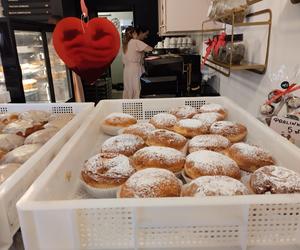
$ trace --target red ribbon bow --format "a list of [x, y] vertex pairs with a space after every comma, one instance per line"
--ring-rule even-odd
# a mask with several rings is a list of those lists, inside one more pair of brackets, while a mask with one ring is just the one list
[[295, 84], [290, 85], [286, 90], [280, 90], [278, 89], [274, 90], [274, 94], [275, 94], [270, 100], [266, 101], [266, 104], [270, 105], [271, 104], [279, 98], [295, 91], [300, 89], [300, 85], [298, 85], [294, 83]]
[[225, 42], [226, 34], [227, 33], [223, 32], [218, 36], [214, 37], [214, 39], [212, 40], [210, 39], [204, 43], [208, 46], [206, 49], [206, 53], [204, 59], [202, 63], [202, 67], [203, 67], [208, 58], [212, 51], [214, 51], [214, 54], [217, 55], [219, 51], [220, 47], [222, 47], [226, 45], [226, 40]]

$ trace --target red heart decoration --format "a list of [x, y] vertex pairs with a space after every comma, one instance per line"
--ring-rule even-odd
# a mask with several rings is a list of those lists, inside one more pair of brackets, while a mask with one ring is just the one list
[[53, 44], [57, 53], [69, 68], [75, 72], [87, 83], [92, 83], [100, 77], [104, 71], [104, 70], [108, 68], [118, 54], [120, 47], [120, 36], [114, 24], [107, 19], [103, 18], [95, 18], [86, 23], [79, 19], [73, 17], [69, 17], [63, 19], [57, 24], [53, 34]]

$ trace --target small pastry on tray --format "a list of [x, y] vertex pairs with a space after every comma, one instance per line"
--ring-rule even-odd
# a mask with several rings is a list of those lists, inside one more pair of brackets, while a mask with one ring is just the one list
[[27, 111], [20, 113], [19, 118], [21, 120], [32, 121], [37, 124], [43, 124], [47, 123], [51, 115], [52, 114], [46, 111], [38, 110], [30, 110], [28, 111]]
[[233, 178], [226, 176], [203, 176], [194, 180], [183, 187], [182, 192], [182, 197], [193, 197], [216, 196], [228, 196], [245, 195], [249, 194], [249, 191], [245, 185], [239, 181]]
[[104, 133], [114, 136], [119, 134], [119, 130], [128, 127], [137, 123], [137, 119], [132, 116], [132, 115], [121, 113], [111, 113], [110, 115], [106, 116], [104, 120], [102, 122], [101, 127]]
[[151, 198], [174, 197], [179, 197], [181, 193], [182, 183], [171, 171], [163, 169], [155, 168], [149, 168], [139, 171], [134, 174], [123, 184], [119, 193], [119, 198]]
[[149, 122], [154, 125], [157, 129], [160, 129], [173, 130], [173, 128], [175, 124], [177, 121], [177, 117], [171, 114], [165, 113], [161, 113], [154, 115], [150, 120]]
[[195, 108], [191, 106], [182, 106], [180, 107], [174, 108], [170, 110], [170, 113], [174, 115], [179, 119], [187, 119], [191, 118], [196, 114], [198, 113], [196, 108]]
[[58, 131], [57, 129], [45, 129], [37, 131], [30, 135], [26, 138], [24, 144], [44, 144], [54, 136]]
[[244, 143], [240, 142], [242, 143], [236, 143], [226, 150], [226, 154], [236, 162], [239, 166], [239, 167], [245, 171], [249, 172], [253, 172], [258, 169], [264, 166], [270, 165], [274, 165], [276, 160], [272, 157], [271, 153], [266, 150], [262, 148], [257, 146]]
[[142, 122], [135, 124], [125, 128], [121, 130], [121, 133], [126, 134], [131, 134], [139, 136], [145, 141], [146, 141], [150, 133], [155, 130], [155, 126], [150, 123]]
[[82, 182], [87, 192], [94, 197], [99, 198], [115, 198], [118, 187], [124, 183], [135, 171], [135, 170], [131, 164], [129, 158], [125, 156], [120, 154], [106, 153], [102, 153], [94, 156], [87, 160], [81, 172], [81, 176]]
[[206, 104], [200, 107], [199, 112], [202, 113], [207, 113], [216, 112], [222, 115], [224, 120], [226, 118], [228, 113], [226, 109], [221, 105], [219, 104], [212, 103], [210, 104]]
[[184, 119], [177, 122], [174, 127], [174, 131], [188, 138], [191, 138], [198, 135], [207, 134], [209, 131], [209, 127], [203, 122], [199, 120], [195, 119]]
[[22, 164], [24, 163], [34, 154], [40, 149], [42, 145], [40, 144], [31, 144], [27, 145], [24, 145], [17, 148], [9, 152], [2, 158], [0, 162], [1, 164], [16, 163]]
[[21, 136], [26, 137], [35, 132], [43, 128], [42, 125], [42, 124], [35, 123], [32, 121], [22, 120], [19, 120], [12, 122], [7, 125], [2, 129], [2, 133], [9, 134], [15, 134]]
[[210, 128], [210, 133], [212, 134], [216, 134], [221, 135], [227, 138], [233, 143], [242, 141], [246, 138], [248, 131], [247, 133], [247, 128], [243, 125], [235, 122], [229, 121], [220, 121], [213, 123], [211, 127]]

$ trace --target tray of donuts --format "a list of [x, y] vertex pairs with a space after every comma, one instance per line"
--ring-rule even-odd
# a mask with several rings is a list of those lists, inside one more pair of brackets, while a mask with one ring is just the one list
[[[139, 121], [132, 115], [124, 113], [113, 112], [104, 118], [101, 124], [102, 132], [112, 137], [105, 140], [97, 150], [97, 154], [86, 161], [81, 173], [81, 181], [86, 192], [95, 198], [149, 198], [183, 196], [229, 196], [255, 194], [277, 194], [300, 193], [300, 175], [294, 171], [279, 165], [272, 154], [267, 148], [255, 144], [248, 136], [247, 123], [228, 120], [230, 111], [220, 104], [214, 103], [206, 103], [198, 109], [188, 105], [172, 108], [165, 112], [156, 114], [148, 120]], [[168, 173], [174, 180], [172, 185], [165, 185], [168, 181], [167, 177], [162, 177]], [[180, 183], [175, 193], [169, 186], [174, 186], [176, 182]], [[151, 176], [160, 176], [159, 171], [163, 175], [158, 182], [159, 177], [151, 178]]]
[[[300, 221], [299, 168], [300, 156], [298, 148], [260, 122], [250, 114], [226, 97], [200, 97], [194, 98], [149, 99], [133, 100], [102, 100], [87, 120], [30, 188], [17, 204], [21, 223], [23, 239], [28, 246], [38, 246], [42, 249], [40, 242], [44, 242], [45, 248], [83, 248], [90, 245], [95, 249], [119, 249], [117, 238], [124, 243], [124, 248], [133, 249], [132, 238], [144, 240], [141, 244], [150, 248], [157, 244], [172, 250], [194, 243], [196, 247], [212, 244], [219, 230], [222, 234], [219, 243], [233, 242], [254, 244], [264, 242], [285, 244], [290, 242], [291, 237], [298, 237]], [[31, 228], [38, 228], [38, 233], [32, 232]], [[57, 238], [63, 239], [62, 244], [58, 243]]]
[[93, 107], [93, 104], [0, 104], [1, 115], [0, 113], [0, 203], [3, 213], [0, 217], [0, 242], [3, 242], [1, 238], [6, 237], [6, 241], [10, 239], [9, 234], [13, 234], [18, 227], [16, 205], [17, 200], [22, 196], [25, 191], [38, 175], [43, 171], [53, 154], [57, 152], [73, 133], [81, 124], [76, 115], [82, 118], [86, 117]]

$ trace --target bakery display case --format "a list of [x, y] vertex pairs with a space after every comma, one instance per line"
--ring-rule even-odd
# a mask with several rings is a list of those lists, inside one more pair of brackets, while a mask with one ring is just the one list
[[41, 103], [60, 102], [67, 102], [72, 100], [73, 95], [72, 84], [69, 70], [60, 59], [57, 55], [52, 44], [52, 33], [54, 29], [54, 25], [14, 19], [10, 18], [0, 18], [0, 34], [2, 38], [0, 45], [0, 49], [5, 53], [1, 53], [1, 57], [3, 64], [3, 70], [6, 80], [6, 86], [11, 94], [11, 102]]

